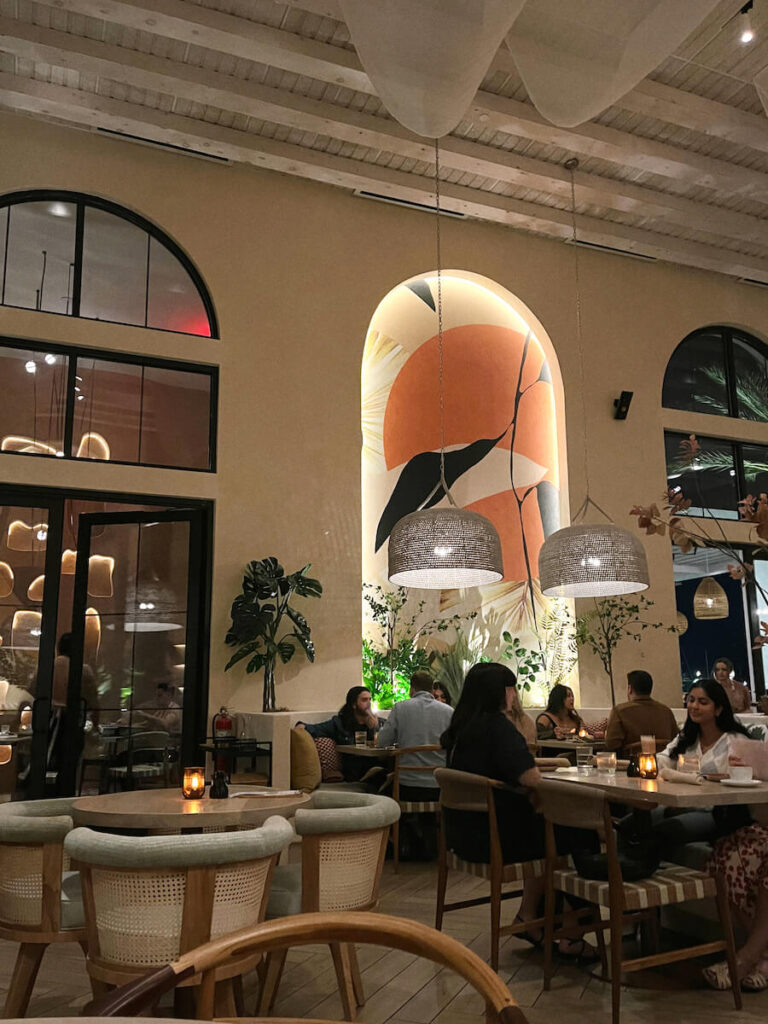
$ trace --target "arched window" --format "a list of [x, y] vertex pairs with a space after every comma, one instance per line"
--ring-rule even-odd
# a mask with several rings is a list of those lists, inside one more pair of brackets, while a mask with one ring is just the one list
[[759, 422], [768, 422], [768, 347], [745, 331], [723, 326], [711, 326], [694, 331], [678, 345], [668, 364], [664, 380], [662, 401], [663, 407], [732, 417]]
[[0, 198], [0, 304], [41, 311], [207, 337], [219, 337], [213, 303], [198, 270], [182, 249], [155, 225], [134, 212], [97, 197], [56, 190], [18, 192]]

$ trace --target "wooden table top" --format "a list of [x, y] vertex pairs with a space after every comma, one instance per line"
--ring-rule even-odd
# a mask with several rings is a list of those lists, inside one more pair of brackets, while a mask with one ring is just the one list
[[[74, 802], [72, 815], [75, 825], [94, 826], [104, 828], [152, 830], [166, 828], [199, 829], [205, 826], [261, 825], [271, 815], [291, 817], [297, 808], [311, 801], [311, 793], [288, 796], [269, 796], [266, 788], [254, 789], [253, 795], [218, 800], [209, 798], [207, 794], [200, 800], [188, 800], [183, 797], [179, 788], [126, 792], [79, 798]], [[230, 792], [246, 792], [249, 787], [233, 786]]]
[[694, 808], [730, 805], [768, 804], [768, 783], [763, 782], [759, 786], [741, 787], [724, 786], [716, 782], [705, 782], [699, 786], [665, 781], [660, 778], [656, 780], [645, 780], [637, 778], [628, 778], [624, 772], [618, 772], [612, 776], [595, 772], [585, 775], [570, 772], [544, 776], [542, 784], [546, 785], [551, 781], [559, 781], [593, 787], [608, 793], [618, 803], [622, 802], [651, 807], [660, 805], [673, 807]]
[[342, 754], [378, 759], [382, 759], [391, 758], [398, 748], [393, 747], [376, 747], [349, 745], [337, 745], [337, 751]]

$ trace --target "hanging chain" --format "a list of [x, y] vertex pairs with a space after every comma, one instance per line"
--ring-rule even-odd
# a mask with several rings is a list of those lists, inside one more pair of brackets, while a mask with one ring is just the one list
[[435, 155], [436, 237], [437, 292], [438, 338], [439, 385], [440, 458], [440, 480], [443, 490], [451, 505], [456, 505], [445, 479], [445, 428], [443, 330], [442, 285], [441, 230], [440, 170], [439, 155], [439, 141], [436, 137], [434, 141]]
[[576, 323], [576, 335], [579, 363], [579, 384], [581, 396], [583, 457], [586, 497], [582, 506], [574, 519], [578, 518], [579, 514], [586, 511], [588, 505], [593, 504], [589, 492], [589, 465], [587, 439], [587, 415], [585, 399], [585, 385], [583, 343], [579, 248], [577, 242], [575, 183], [575, 172], [579, 165], [578, 159], [570, 158], [564, 165], [570, 175], [571, 219], [572, 241], [574, 248], [574, 271], [575, 293]]

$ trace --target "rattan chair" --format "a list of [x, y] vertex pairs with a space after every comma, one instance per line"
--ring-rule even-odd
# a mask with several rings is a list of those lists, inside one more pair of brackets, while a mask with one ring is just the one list
[[[282, 953], [295, 946], [320, 943], [335, 945], [362, 943], [396, 949], [430, 960], [457, 973], [485, 999], [488, 1021], [497, 1021], [501, 1024], [527, 1024], [526, 1017], [514, 1000], [508, 988], [491, 968], [463, 944], [416, 921], [380, 914], [313, 913], [271, 921], [197, 948], [173, 962], [87, 1006], [84, 1011], [90, 1015], [109, 1018], [134, 1016], [156, 1005], [162, 995], [194, 977], [201, 978], [201, 997], [198, 1014], [199, 1019], [210, 1019], [214, 1011], [214, 973], [233, 957], [257, 957], [265, 954]], [[247, 1018], [247, 1024], [256, 1024], [261, 1018]], [[267, 1017], [262, 1024], [271, 1024]]]
[[[649, 878], [630, 883], [623, 881], [609, 805], [609, 797], [599, 790], [551, 780], [539, 788], [540, 805], [546, 819], [546, 901], [544, 989], [549, 989], [552, 973], [552, 940], [554, 933], [554, 910], [557, 891], [576, 897], [593, 905], [597, 916], [601, 907], [609, 909], [609, 921], [602, 926], [610, 930], [610, 948], [613, 1024], [620, 1024], [621, 972], [630, 972], [722, 951], [726, 952], [731, 979], [737, 977], [735, 947], [728, 900], [722, 879], [683, 866], [664, 864]], [[624, 959], [622, 946], [622, 930], [627, 918], [649, 916], [660, 907], [712, 897], [716, 897], [724, 939], [651, 955]], [[588, 880], [573, 869], [562, 869], [556, 862], [554, 825], [595, 830], [605, 845], [608, 879], [604, 880]], [[740, 987], [734, 986], [733, 995], [736, 1008], [741, 1009]], [[595, 928], [594, 921], [587, 929]]]
[[[267, 913], [269, 918], [321, 911], [365, 911], [374, 909], [378, 901], [380, 883], [390, 826], [399, 819], [400, 809], [391, 798], [367, 794], [322, 791], [314, 793], [312, 809], [298, 808], [294, 820], [296, 832], [302, 839], [302, 864], [280, 866], [276, 871]], [[350, 1018], [354, 1015], [356, 1005], [364, 1005], [364, 992], [354, 947], [331, 943], [330, 947], [338, 980], [344, 1013]], [[270, 955], [259, 1001], [259, 1013], [270, 1014], [276, 996], [285, 960], [285, 949]]]
[[[440, 787], [440, 815], [439, 850], [435, 928], [441, 930], [444, 913], [490, 903], [491, 929], [491, 966], [498, 970], [500, 936], [513, 935], [544, 926], [543, 918], [501, 926], [501, 904], [503, 900], [519, 896], [527, 879], [544, 877], [545, 862], [544, 858], [529, 861], [504, 863], [501, 848], [494, 795], [494, 790], [506, 788], [503, 783], [481, 776], [451, 769], [435, 769], [435, 775]], [[490, 856], [487, 863], [465, 861], [447, 847], [444, 814], [445, 810], [483, 813], [488, 823]], [[488, 896], [449, 903], [445, 902], [449, 868], [490, 881], [490, 892]], [[502, 886], [512, 886], [506, 891], [502, 891]]]
[[[400, 798], [401, 775], [403, 771], [409, 772], [429, 773], [424, 777], [429, 778], [433, 776], [436, 766], [432, 764], [402, 764], [403, 757], [427, 753], [442, 752], [444, 762], [444, 752], [442, 747], [438, 745], [424, 745], [400, 748], [393, 752], [394, 764], [392, 786], [392, 797], [398, 804], [402, 813], [413, 813], [417, 814], [430, 813], [437, 814], [439, 810], [439, 789], [435, 786], [434, 799], [429, 801], [416, 801], [404, 800]], [[398, 818], [393, 824], [392, 829], [393, 851], [393, 863], [395, 873], [399, 872], [399, 827], [400, 823]]]
[[[81, 872], [88, 948], [87, 968], [95, 995], [144, 974], [150, 968], [168, 962], [198, 945], [263, 920], [275, 864], [279, 853], [288, 846], [295, 833], [285, 818], [271, 816], [261, 828], [241, 832], [206, 835], [129, 837], [98, 833], [86, 828], [75, 829], [66, 839], [65, 848]], [[258, 958], [243, 957], [222, 967], [216, 978], [239, 995], [241, 975], [256, 966]]]
[[63, 850], [64, 837], [74, 828], [71, 816], [72, 798], [5, 803], [0, 806], [0, 937], [20, 944], [4, 1007], [4, 1017], [21, 1017], [25, 1014], [43, 956], [49, 943], [78, 942], [85, 950], [85, 929], [79, 877], [76, 872], [69, 871]]

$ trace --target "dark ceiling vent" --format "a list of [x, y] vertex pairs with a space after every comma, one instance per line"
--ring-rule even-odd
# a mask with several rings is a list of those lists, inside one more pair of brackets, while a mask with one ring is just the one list
[[608, 245], [586, 241], [579, 239], [575, 240], [569, 237], [565, 240], [566, 244], [573, 245], [589, 249], [645, 261], [657, 261], [656, 257], [642, 253]]
[[[386, 203], [419, 211], [434, 214], [435, 210], [434, 205], [404, 199], [394, 196], [381, 194], [365, 190], [358, 189], [353, 192], [354, 196]], [[466, 214], [457, 211], [441, 208], [440, 215], [456, 218], [465, 218]]]
[[96, 130], [100, 133], [128, 141], [186, 155], [226, 164], [232, 163], [229, 159], [210, 153], [164, 142], [116, 130], [109, 129], [97, 126]]

